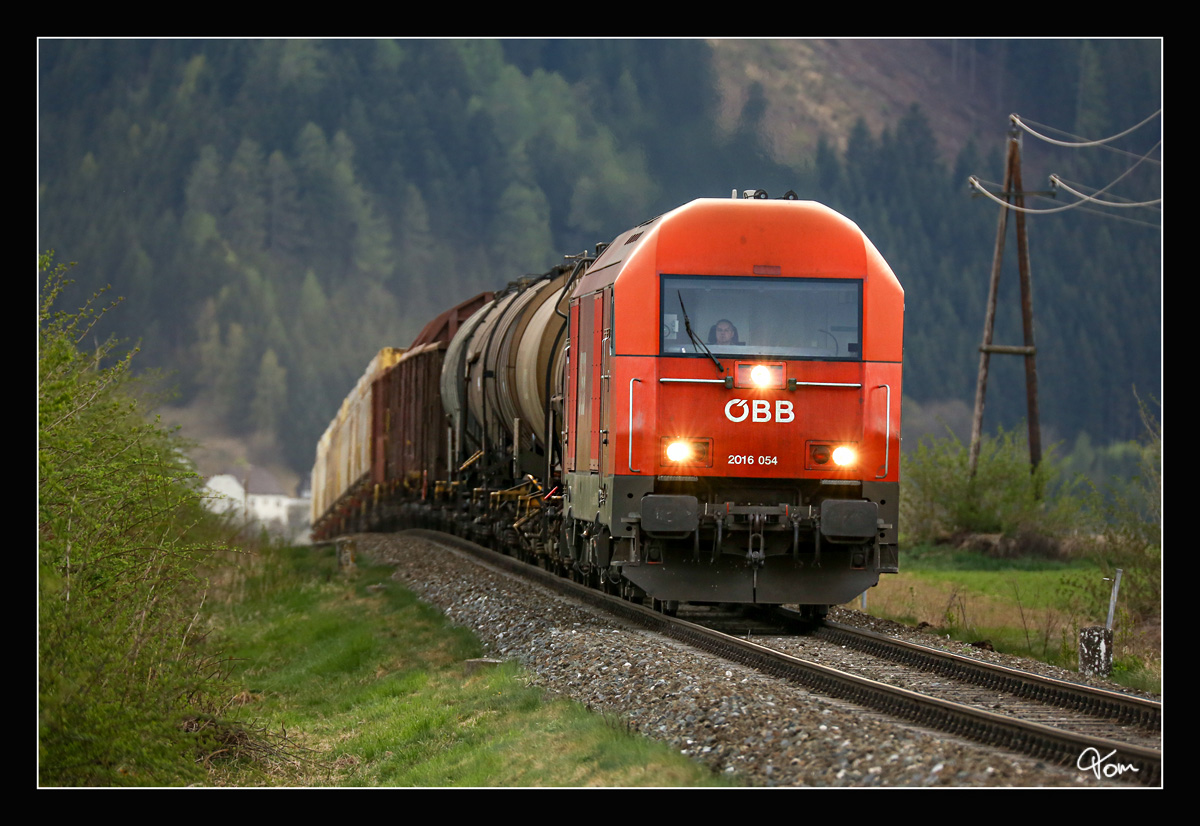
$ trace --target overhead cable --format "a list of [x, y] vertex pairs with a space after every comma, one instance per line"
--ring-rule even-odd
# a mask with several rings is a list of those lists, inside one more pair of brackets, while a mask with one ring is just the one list
[[[1016, 206], [986, 190], [976, 176], [972, 176], [967, 180], [973, 188], [1002, 206], [1014, 211], [1033, 214], [1046, 214], [1060, 212], [1078, 207], [1087, 203], [1099, 203], [1110, 205], [1106, 202], [1091, 196], [1084, 195], [1068, 188], [1066, 189], [1082, 199], [1077, 202], [1053, 208], [1041, 209], [1034, 209]], [[1095, 195], [1102, 194], [1129, 174], [1161, 146], [1161, 138], [1150, 150], [1124, 172], [1104, 187], [1096, 191]], [[1052, 175], [1050, 180], [1057, 185], [1060, 181], [1056, 175]], [[1147, 203], [1159, 204], [1162, 199], [1158, 199]], [[1127, 204], [1110, 204], [1122, 206]]]
[[1106, 206], [1117, 207], [1146, 207], [1162, 203], [1162, 198], [1139, 202], [1132, 202], [1128, 201], [1122, 202], [1099, 199], [1076, 190], [1069, 186], [1056, 174], [1050, 174], [1052, 184], [1086, 201]]
[[1010, 115], [1011, 122], [1036, 138], [1055, 145], [1072, 148], [1079, 148], [1103, 145], [1131, 133], [1162, 113], [1161, 107], [1140, 123], [1122, 132], [1107, 138], [1092, 141], [1084, 140], [1076, 142], [1060, 141], [1034, 131], [1015, 113]]

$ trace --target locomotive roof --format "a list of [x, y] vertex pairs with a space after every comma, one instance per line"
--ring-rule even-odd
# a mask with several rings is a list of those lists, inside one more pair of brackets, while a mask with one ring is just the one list
[[[572, 298], [592, 293], [613, 283], [636, 259], [645, 254], [662, 256], [664, 246], [669, 248], [673, 271], [706, 274], [706, 249], [718, 244], [742, 246], [757, 234], [761, 250], [779, 259], [754, 263], [779, 264], [797, 258], [801, 248], [808, 276], [823, 271], [832, 276], [863, 275], [882, 264], [887, 277], [895, 277], [855, 222], [824, 205], [814, 201], [708, 198], [694, 200], [620, 234], [600, 255], [574, 289]], [[786, 266], [778, 275], [789, 276]]]

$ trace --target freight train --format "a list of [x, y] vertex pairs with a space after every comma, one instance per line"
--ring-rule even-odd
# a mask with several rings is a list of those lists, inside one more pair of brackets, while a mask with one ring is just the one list
[[409, 348], [379, 352], [318, 444], [313, 475], [313, 534], [318, 541], [349, 532], [431, 526], [463, 535], [628, 599], [645, 600], [669, 614], [682, 602], [797, 605], [816, 618], [878, 583], [880, 573], [898, 572], [898, 504], [904, 293], [896, 275], [857, 225], [826, 206], [788, 194], [775, 200], [758, 189], [738, 197], [698, 199], [647, 221], [539, 276], [523, 278], [452, 308], [428, 324]]

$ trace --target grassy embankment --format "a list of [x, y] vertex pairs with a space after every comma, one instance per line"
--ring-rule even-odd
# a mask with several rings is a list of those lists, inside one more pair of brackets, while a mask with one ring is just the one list
[[530, 787], [543, 786], [697, 786], [730, 784], [667, 746], [630, 733], [620, 721], [596, 715], [569, 701], [547, 698], [512, 662], [471, 671], [466, 661], [483, 656], [481, 645], [469, 631], [449, 625], [445, 618], [390, 579], [390, 568], [361, 566], [351, 576], [338, 571], [331, 550], [275, 549], [260, 555], [223, 586], [224, 602], [214, 613], [214, 642], [238, 660], [231, 677], [246, 687], [239, 716], [255, 729], [275, 732], [276, 752], [256, 761], [230, 761], [210, 775], [212, 783], [229, 785]]

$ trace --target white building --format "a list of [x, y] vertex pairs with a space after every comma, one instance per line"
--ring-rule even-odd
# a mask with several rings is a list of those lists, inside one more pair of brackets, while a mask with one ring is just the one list
[[309, 528], [309, 499], [289, 496], [282, 488], [272, 474], [259, 468], [252, 468], [247, 470], [215, 475], [205, 481], [206, 505], [214, 512], [231, 514], [234, 518], [247, 524], [255, 523], [264, 527], [272, 534], [293, 541], [306, 536]]

